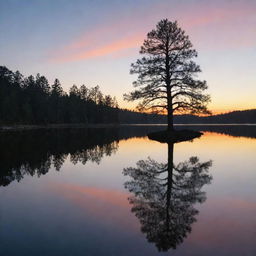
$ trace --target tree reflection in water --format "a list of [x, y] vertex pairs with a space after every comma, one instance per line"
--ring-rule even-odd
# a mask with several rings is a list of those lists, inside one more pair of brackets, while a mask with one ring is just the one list
[[22, 132], [13, 132], [0, 134], [0, 186], [8, 186], [13, 180], [20, 181], [26, 175], [34, 176], [35, 175], [39, 177], [46, 174], [52, 166], [58, 171], [60, 170], [65, 160], [70, 156], [70, 161], [74, 164], [81, 163], [84, 165], [88, 161], [99, 163], [104, 156], [109, 156], [117, 151], [118, 147], [118, 138], [116, 130], [102, 129], [100, 131], [89, 129], [65, 129], [61, 130], [52, 130], [42, 131], [38, 130]]
[[[72, 164], [82, 163], [84, 165], [89, 161], [99, 164], [101, 160], [104, 156], [109, 156], [118, 150], [119, 140], [144, 136], [152, 129], [149, 127], [131, 126], [123, 127], [101, 128], [49, 129], [9, 132], [0, 132], [0, 186], [8, 186], [13, 180], [20, 181], [26, 175], [37, 176], [39, 177], [47, 173], [53, 166], [58, 172], [69, 155]], [[154, 127], [154, 131], [162, 128], [160, 127]]]
[[131, 211], [135, 213], [141, 224], [141, 231], [146, 234], [147, 240], [154, 243], [159, 251], [166, 251], [171, 248], [175, 249], [191, 231], [191, 226], [196, 220], [195, 216], [198, 214], [198, 210], [194, 208], [194, 204], [203, 202], [207, 199], [205, 192], [201, 191], [202, 187], [206, 184], [210, 184], [212, 177], [208, 174], [208, 170], [212, 164], [212, 161], [200, 163], [198, 157], [192, 157], [187, 161], [174, 165], [173, 160], [173, 152], [174, 144], [168, 143], [168, 164], [159, 163], [150, 158], [138, 161], [135, 168], [131, 167], [124, 169], [123, 174], [131, 177], [131, 180], [125, 182], [125, 188], [134, 194], [128, 199], [132, 207]]

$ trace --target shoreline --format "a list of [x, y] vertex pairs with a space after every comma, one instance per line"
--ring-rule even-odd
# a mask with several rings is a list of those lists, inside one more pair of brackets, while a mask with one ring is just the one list
[[[11, 131], [23, 131], [27, 130], [48, 129], [64, 129], [75, 128], [79, 129], [96, 128], [94, 129], [101, 128], [112, 128], [116, 127], [133, 126], [167, 126], [167, 124], [147, 124], [143, 123], [139, 124], [114, 124], [116, 123], [107, 124], [101, 123], [103, 124], [58, 124], [38, 125], [0, 125], [0, 132]], [[256, 126], [256, 124], [254, 123], [236, 123], [230, 124], [224, 123], [220, 123], [218, 124], [174, 124], [174, 126]]]
[[0, 124], [0, 132], [7, 131], [22, 131], [29, 130], [48, 129], [64, 129], [75, 128], [79, 129], [94, 128], [107, 128], [121, 126], [118, 124], [50, 124], [46, 125], [3, 125], [1, 126]]

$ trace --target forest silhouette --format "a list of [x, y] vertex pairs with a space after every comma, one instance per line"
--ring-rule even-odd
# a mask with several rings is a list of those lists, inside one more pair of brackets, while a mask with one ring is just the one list
[[98, 86], [90, 88], [83, 85], [78, 88], [75, 84], [70, 88], [69, 93], [65, 93], [58, 79], [55, 79], [54, 83], [50, 86], [46, 77], [39, 74], [35, 77], [31, 75], [24, 78], [20, 71], [12, 72], [7, 67], [0, 66], [0, 124], [46, 124], [53, 123], [57, 124], [62, 123], [114, 123], [118, 122], [118, 107], [116, 99], [108, 95], [103, 95]]

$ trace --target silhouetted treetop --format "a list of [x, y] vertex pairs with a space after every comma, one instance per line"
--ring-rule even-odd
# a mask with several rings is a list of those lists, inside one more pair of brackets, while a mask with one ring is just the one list
[[206, 81], [202, 81], [196, 78], [196, 75], [201, 72], [200, 67], [194, 62], [194, 58], [197, 57], [197, 53], [185, 32], [179, 27], [176, 21], [172, 22], [164, 19], [157, 24], [156, 28], [149, 32], [141, 48], [140, 53], [144, 56], [131, 65], [131, 74], [138, 74], [137, 80], [134, 83], [135, 90], [123, 96], [127, 101], [140, 100], [138, 107], [139, 110], [146, 110], [150, 109], [156, 112], [167, 112], [168, 116], [168, 128], [173, 130], [173, 112], [180, 113], [184, 112], [197, 113], [208, 113], [206, 106], [210, 99], [209, 95], [202, 94], [207, 88]]

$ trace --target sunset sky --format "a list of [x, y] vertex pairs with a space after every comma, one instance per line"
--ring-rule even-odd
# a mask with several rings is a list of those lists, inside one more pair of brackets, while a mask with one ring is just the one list
[[13, 71], [18, 70], [26, 76], [39, 73], [46, 76], [52, 84], [54, 78], [59, 78], [66, 92], [74, 84], [92, 86], [99, 85], [103, 93], [116, 96], [121, 107], [133, 108], [136, 104], [123, 102], [122, 95], [132, 90], [132, 82], [137, 77], [129, 74], [130, 64], [140, 57], [139, 49], [147, 33], [154, 28], [157, 22], [163, 18], [167, 18], [172, 21], [177, 20], [180, 26], [186, 31], [199, 55], [197, 62], [202, 68], [201, 78], [207, 80], [209, 87], [208, 91], [212, 98], [209, 108], [216, 113], [232, 110], [256, 108], [256, 0], [217, 0], [213, 1], [197, 0], [133, 0], [121, 1], [110, 0], [106, 1], [72, 0], [8, 0], [0, 2], [0, 65], [4, 65]]

